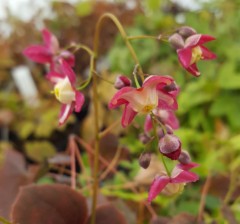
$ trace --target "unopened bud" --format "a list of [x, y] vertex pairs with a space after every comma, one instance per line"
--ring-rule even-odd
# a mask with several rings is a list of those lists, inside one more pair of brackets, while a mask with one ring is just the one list
[[[164, 132], [162, 128], [159, 128], [157, 133], [160, 140], [163, 136], [164, 138], [165, 133], [164, 135]], [[167, 134], [173, 134], [173, 130], [172, 129], [169, 125], [165, 125], [165, 127]]]
[[169, 42], [173, 48], [178, 49], [180, 49], [184, 47], [184, 41], [182, 37], [182, 36], [177, 33], [174, 33], [174, 34], [170, 36], [168, 40], [169, 40]]
[[151, 153], [147, 152], [143, 153], [142, 153], [139, 158], [139, 164], [142, 168], [147, 169], [149, 167], [151, 159]]
[[177, 84], [174, 82], [172, 82], [172, 83], [163, 87], [163, 91], [164, 89], [167, 93], [168, 92], [174, 91], [178, 89]]
[[183, 164], [189, 164], [191, 162], [191, 158], [189, 154], [186, 150], [182, 150], [180, 155], [178, 159], [179, 162]]
[[127, 86], [131, 86], [132, 82], [130, 79], [125, 76], [120, 75], [118, 76], [117, 77], [115, 81], [114, 86], [116, 89], [120, 89]]
[[159, 142], [158, 146], [161, 153], [165, 156], [173, 160], [177, 160], [178, 159], [181, 152], [181, 143], [178, 137], [174, 135], [171, 134], [167, 134], [159, 140]]
[[139, 139], [143, 144], [147, 144], [151, 139], [151, 137], [146, 133], [140, 133], [139, 138]]
[[178, 33], [184, 38], [186, 38], [193, 35], [197, 33], [196, 30], [191, 27], [187, 26], [183, 26], [178, 29]]

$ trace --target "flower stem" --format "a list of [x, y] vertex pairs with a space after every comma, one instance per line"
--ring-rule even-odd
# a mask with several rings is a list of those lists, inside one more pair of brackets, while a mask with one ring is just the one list
[[89, 82], [90, 83], [92, 76], [92, 75], [94, 72], [93, 73], [94, 67], [94, 55], [91, 55], [90, 62], [90, 70], [89, 71], [88, 78], [85, 82], [85, 83], [81, 85], [81, 86], [77, 88], [77, 90], [81, 90], [88, 86]]
[[[156, 127], [157, 129], [156, 124], [156, 119], [154, 114], [152, 113], [150, 114], [151, 116], [153, 127], [155, 137], [158, 139], [157, 131]], [[162, 153], [160, 153], [161, 155], [162, 162], [166, 171], [168, 176], [169, 176], [170, 178], [171, 174], [166, 164], [164, 157]]]
[[73, 54], [74, 52], [75, 54], [78, 50], [82, 49], [86, 51], [89, 55], [94, 57], [94, 53], [90, 48], [85, 45], [81, 44], [76, 44], [78, 45], [73, 45], [73, 47], [75, 47]]
[[128, 40], [144, 39], [153, 39], [158, 40], [159, 39], [158, 36], [154, 36], [144, 35], [139, 35], [135, 36], [128, 36]]
[[[118, 29], [121, 35], [125, 42], [125, 43], [129, 50], [133, 59], [136, 62], [134, 63], [139, 65], [139, 74], [143, 82], [144, 78], [144, 74], [141, 67], [137, 56], [132, 46], [124, 29], [122, 25], [119, 21], [117, 17], [110, 13], [104, 13], [99, 19], [96, 26], [96, 33], [95, 37], [97, 36], [97, 38], [95, 38], [94, 39], [95, 46], [97, 46], [99, 45], [99, 34], [101, 29], [102, 23], [105, 18], [108, 18], [112, 20]], [[97, 51], [94, 51], [96, 54], [97, 56]], [[96, 49], [95, 47], [93, 48]]]

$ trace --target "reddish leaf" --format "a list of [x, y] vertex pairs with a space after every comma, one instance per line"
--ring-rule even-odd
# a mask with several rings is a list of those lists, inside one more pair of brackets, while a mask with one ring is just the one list
[[8, 219], [11, 206], [14, 201], [19, 189], [19, 187], [28, 184], [30, 181], [30, 179], [27, 172], [26, 167], [25, 161], [22, 155], [16, 151], [10, 149], [6, 151], [5, 161], [0, 171], [0, 216], [2, 216]]
[[[96, 220], [95, 224], [127, 224], [127, 223], [122, 213], [115, 208], [112, 204], [106, 204], [98, 207], [96, 211]], [[91, 216], [90, 216], [87, 221], [87, 224], [90, 224], [91, 222]]]
[[32, 185], [21, 189], [17, 199], [14, 204], [12, 210], [11, 218], [13, 223], [28, 224], [80, 224], [84, 224], [87, 217], [87, 207], [85, 198], [80, 194], [69, 187], [63, 185], [55, 184], [53, 185], [42, 185], [40, 186]]
[[165, 224], [169, 223], [170, 219], [171, 218], [163, 217], [153, 217], [150, 222], [150, 224]]

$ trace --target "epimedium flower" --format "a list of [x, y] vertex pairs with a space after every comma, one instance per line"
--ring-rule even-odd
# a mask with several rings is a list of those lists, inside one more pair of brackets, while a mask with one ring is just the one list
[[186, 165], [180, 164], [176, 165], [171, 174], [171, 176], [168, 176], [168, 175], [164, 173], [161, 175], [156, 177], [151, 184], [148, 196], [148, 202], [150, 202], [157, 197], [157, 195], [166, 190], [166, 192], [164, 193], [170, 194], [168, 193], [176, 194], [181, 192], [184, 185], [184, 184], [197, 181], [199, 179], [198, 175], [194, 173], [189, 171], [191, 169], [198, 166], [198, 164], [192, 162]]
[[119, 107], [121, 105], [126, 105], [122, 117], [122, 126], [125, 127], [129, 125], [138, 113], [143, 114], [148, 114], [152, 112], [156, 108], [162, 109], [177, 110], [178, 106], [176, 99], [178, 93], [178, 89], [172, 88], [172, 85], [175, 84], [174, 79], [169, 76], [164, 76], [152, 75], [144, 80], [142, 87], [138, 88], [130, 87], [123, 87], [114, 95], [109, 104], [109, 108], [112, 109]]
[[64, 124], [70, 115], [73, 111], [78, 112], [80, 112], [82, 108], [84, 101], [84, 96], [81, 92], [77, 91], [75, 87], [76, 81], [76, 76], [72, 69], [71, 68], [68, 63], [61, 59], [59, 62], [60, 70], [61, 68], [61, 73], [59, 73], [52, 71], [49, 72], [46, 77], [54, 84], [54, 88], [53, 92], [58, 101], [62, 104], [61, 109], [59, 116], [59, 125], [60, 125]]
[[64, 59], [69, 65], [73, 67], [75, 63], [75, 59], [74, 55], [70, 52], [66, 50], [61, 50], [59, 46], [59, 43], [56, 37], [50, 32], [46, 29], [43, 29], [42, 32], [43, 44], [41, 45], [32, 45], [26, 48], [23, 52], [24, 55], [33, 61], [43, 64], [47, 63], [51, 65], [50, 66], [51, 70], [58, 71], [59, 73], [58, 65], [59, 67], [59, 61], [60, 59]]
[[215, 40], [215, 38], [209, 35], [199, 34], [193, 34], [184, 39], [184, 37], [177, 33], [176, 33], [171, 36], [170, 35], [169, 41], [171, 44], [177, 51], [179, 61], [184, 68], [189, 72], [195, 76], [199, 76], [200, 74], [196, 64], [199, 60], [211, 60], [216, 58], [216, 55], [205, 47], [203, 44]]

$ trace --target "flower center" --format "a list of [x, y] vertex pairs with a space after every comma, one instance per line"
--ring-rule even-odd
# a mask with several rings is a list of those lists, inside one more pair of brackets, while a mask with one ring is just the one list
[[146, 113], [148, 113], [152, 111], [156, 106], [157, 105], [150, 104], [145, 106], [144, 106], [141, 112]]
[[71, 102], [75, 100], [75, 91], [74, 91], [68, 78], [66, 77], [67, 78], [63, 79], [57, 83], [54, 87], [54, 88], [53, 92], [58, 100], [59, 101], [64, 104], [70, 104]]
[[190, 64], [194, 64], [195, 63], [201, 59], [202, 59], [202, 51], [200, 47], [198, 45], [196, 48], [195, 46], [192, 50], [192, 56]]

